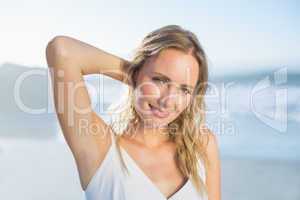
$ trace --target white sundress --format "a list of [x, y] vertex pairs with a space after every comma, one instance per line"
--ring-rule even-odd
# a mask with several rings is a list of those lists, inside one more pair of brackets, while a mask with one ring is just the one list
[[[122, 169], [120, 158], [119, 158], [114, 134], [112, 134], [112, 143], [100, 166], [96, 171], [84, 192], [86, 200], [207, 200], [207, 197], [200, 197], [190, 179], [176, 192], [169, 198], [165, 197], [164, 195], [144, 173], [136, 163], [121, 146], [120, 149], [126, 165], [129, 171], [130, 175], [126, 174]], [[199, 171], [199, 175], [205, 182], [205, 173], [203, 163], [199, 162], [201, 170]]]

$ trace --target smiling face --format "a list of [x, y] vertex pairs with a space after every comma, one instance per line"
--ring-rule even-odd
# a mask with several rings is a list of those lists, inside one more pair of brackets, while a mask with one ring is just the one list
[[165, 126], [177, 118], [189, 105], [193, 97], [193, 93], [197, 83], [199, 71], [199, 66], [196, 58], [192, 55], [173, 48], [169, 48], [161, 51], [158, 55], [150, 57], [141, 68], [136, 77], [135, 99], [134, 104], [135, 109], [142, 121], [155, 127], [163, 127]]

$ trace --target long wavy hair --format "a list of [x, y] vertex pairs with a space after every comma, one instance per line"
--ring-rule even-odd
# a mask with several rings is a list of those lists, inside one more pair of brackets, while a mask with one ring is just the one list
[[[174, 48], [183, 52], [188, 53], [192, 52], [192, 54], [197, 60], [199, 67], [199, 75], [192, 99], [189, 105], [175, 120], [168, 124], [168, 133], [169, 137], [176, 145], [176, 149], [175, 158], [181, 172], [184, 176], [190, 178], [197, 190], [202, 195], [207, 195], [207, 189], [204, 182], [198, 174], [199, 170], [204, 170], [199, 167], [199, 160], [207, 169], [208, 161], [205, 149], [208, 142], [208, 136], [205, 131], [205, 107], [204, 96], [207, 88], [208, 72], [207, 59], [205, 53], [198, 40], [195, 34], [177, 25], [167, 25], [151, 32], [143, 39], [141, 43], [135, 51], [133, 59], [128, 68], [126, 82], [132, 87], [129, 87], [129, 100], [126, 108], [120, 116], [118, 121], [113, 124], [126, 122], [127, 125], [123, 133], [126, 133], [130, 132], [130, 127], [132, 127], [140, 121], [139, 117], [133, 105], [133, 92], [136, 86], [136, 82], [135, 77], [149, 57], [158, 55], [163, 49]], [[116, 134], [117, 142], [117, 148], [123, 165], [127, 172], [128, 172], [120, 152], [120, 148], [118, 142], [122, 134]]]

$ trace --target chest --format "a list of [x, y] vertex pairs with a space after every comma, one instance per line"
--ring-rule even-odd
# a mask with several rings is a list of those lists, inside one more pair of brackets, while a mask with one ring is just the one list
[[188, 180], [181, 174], [174, 157], [174, 153], [171, 149], [162, 150], [159, 152], [151, 152], [139, 151], [131, 152], [122, 148], [123, 155], [125, 159], [127, 167], [129, 167], [131, 172], [136, 176], [131, 179], [132, 184], [141, 186], [143, 187], [138, 190], [142, 190], [146, 188], [152, 188], [154, 193], [159, 193], [164, 197], [169, 197], [173, 194], [177, 192]]

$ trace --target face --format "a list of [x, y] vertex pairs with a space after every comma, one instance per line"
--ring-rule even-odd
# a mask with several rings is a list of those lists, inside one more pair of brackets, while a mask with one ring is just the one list
[[169, 48], [161, 51], [158, 56], [153, 56], [147, 60], [138, 73], [136, 79], [136, 86], [134, 95], [135, 97], [134, 106], [139, 116], [144, 123], [151, 124], [152, 127], [164, 127], [178, 117], [187, 107], [190, 103], [193, 97], [193, 92], [198, 79], [199, 68], [197, 60], [194, 56], [178, 50]]

